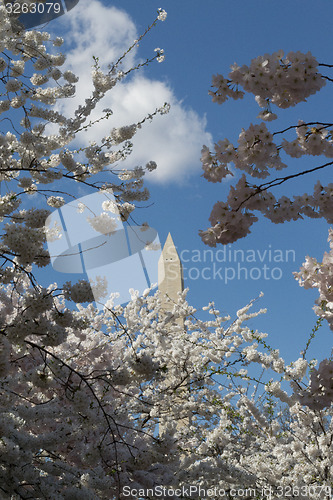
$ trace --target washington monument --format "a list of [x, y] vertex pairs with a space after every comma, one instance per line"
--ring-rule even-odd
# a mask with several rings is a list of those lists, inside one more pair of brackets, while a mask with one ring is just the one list
[[[172, 311], [175, 303], [178, 303], [178, 292], [182, 292], [184, 290], [182, 265], [175, 246], [170, 233], [169, 232], [158, 263], [158, 288], [161, 295], [161, 311], [162, 315]], [[183, 318], [174, 318], [170, 325], [169, 329], [170, 335], [172, 335], [173, 325], [177, 325], [177, 329], [184, 329], [184, 322]], [[178, 415], [177, 420], [177, 428], [180, 429], [189, 425], [189, 418]], [[184, 388], [178, 387], [179, 395], [179, 406], [181, 409], [184, 396], [185, 398], [184, 391], [188, 390]], [[165, 423], [164, 417], [161, 414], [159, 425], [159, 432], [160, 436], [163, 434]], [[167, 414], [172, 415], [175, 409], [176, 408], [170, 409]]]
[[171, 312], [174, 304], [178, 302], [178, 292], [182, 292], [184, 290], [182, 265], [175, 246], [170, 233], [169, 232], [158, 263], [158, 288], [161, 294], [162, 303], [161, 308], [166, 312]]

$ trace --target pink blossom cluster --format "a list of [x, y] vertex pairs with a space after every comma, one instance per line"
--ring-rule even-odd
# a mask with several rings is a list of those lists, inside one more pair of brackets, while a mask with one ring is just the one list
[[[323, 217], [330, 223], [332, 219], [332, 209], [331, 184], [325, 187], [318, 181], [314, 188], [314, 193], [290, 197], [283, 195], [277, 200], [269, 189], [294, 178], [332, 165], [331, 161], [317, 167], [282, 177], [272, 177], [273, 173], [289, 167], [284, 157], [299, 158], [305, 155], [333, 158], [333, 123], [307, 122], [299, 120], [298, 125], [288, 127], [283, 131], [270, 132], [264, 122], [253, 124], [240, 132], [237, 147], [227, 139], [219, 140], [214, 146], [214, 152], [203, 146], [201, 159], [204, 178], [213, 183], [222, 182], [228, 176], [237, 176], [238, 169], [244, 173], [235, 186], [231, 186], [227, 200], [215, 203], [210, 217], [211, 227], [199, 233], [204, 243], [213, 246], [230, 243], [249, 234], [251, 225], [259, 219], [253, 211], [258, 211], [274, 223], [300, 219], [305, 216], [313, 218]], [[270, 55], [266, 54], [253, 60], [249, 67], [234, 65], [228, 79], [218, 76], [213, 78], [213, 84], [219, 88], [216, 92], [210, 92], [214, 100], [222, 104], [228, 97], [240, 98], [244, 93], [238, 90], [239, 85], [247, 92], [255, 94], [257, 102], [265, 109], [257, 117], [268, 122], [278, 117], [270, 111], [270, 105], [275, 104], [281, 108], [294, 106], [322, 88], [326, 81], [326, 77], [318, 73], [318, 61], [309, 53], [291, 52], [285, 55], [280, 51]], [[297, 136], [292, 139], [283, 136], [292, 131]], [[260, 183], [253, 183], [253, 179], [269, 179]], [[281, 141], [276, 140], [280, 135]]]
[[325, 359], [320, 362], [318, 369], [313, 368], [311, 373], [310, 382], [308, 389], [302, 392], [299, 397], [300, 403], [314, 410], [320, 410], [326, 407], [330, 407], [333, 401], [333, 364], [332, 360]]
[[201, 160], [203, 164], [204, 176], [209, 182], [220, 182], [224, 176], [232, 175], [227, 165], [232, 162], [237, 169], [242, 170], [254, 177], [261, 178], [265, 178], [270, 175], [269, 169], [281, 170], [287, 166], [281, 162], [278, 149], [273, 140], [273, 136], [268, 130], [264, 122], [259, 125], [255, 125], [251, 124], [247, 130], [242, 129], [238, 141], [238, 147], [236, 148], [226, 139], [215, 144], [215, 155], [211, 154], [207, 147], [203, 147]]
[[325, 252], [321, 263], [314, 258], [307, 256], [305, 261], [299, 271], [294, 273], [295, 278], [298, 279], [300, 285], [307, 289], [312, 288], [317, 288], [319, 292], [319, 296], [317, 300], [314, 309], [317, 315], [327, 320], [332, 330], [333, 328], [333, 230], [330, 228], [328, 240], [330, 245], [330, 253]]
[[309, 52], [305, 54], [300, 52], [290, 52], [286, 54], [281, 50], [272, 54], [266, 54], [253, 59], [249, 66], [245, 65], [240, 66], [235, 63], [232, 67], [227, 79], [221, 75], [215, 75], [212, 80], [212, 85], [218, 89], [210, 92], [214, 102], [221, 104], [229, 97], [236, 99], [244, 97], [244, 92], [238, 88], [243, 88], [245, 92], [254, 94], [260, 107], [265, 108], [271, 103], [283, 108], [294, 106], [319, 90], [325, 85], [326, 81], [318, 71], [318, 63], [314, 56]]
[[276, 199], [273, 193], [267, 190], [263, 190], [249, 185], [244, 173], [234, 188], [232, 185], [226, 202], [215, 202], [209, 220], [212, 226], [206, 230], [199, 232], [203, 241], [210, 246], [215, 246], [219, 243], [226, 244], [231, 243], [249, 234], [251, 225], [259, 219], [252, 211], [258, 211], [275, 224], [301, 219], [305, 216], [312, 218], [324, 217], [329, 223], [333, 222], [332, 214], [333, 212], [332, 183], [323, 187], [319, 181], [314, 187], [314, 191], [312, 195], [306, 193], [302, 195], [293, 196], [293, 200], [286, 196]]
[[323, 155], [329, 158], [333, 158], [333, 139], [332, 135], [333, 129], [329, 128], [329, 124], [311, 124], [311, 126], [307, 125], [303, 121], [299, 121], [298, 125], [296, 129], [297, 138], [292, 141], [283, 140], [281, 146], [288, 155], [292, 157], [298, 158], [304, 155], [318, 156]]

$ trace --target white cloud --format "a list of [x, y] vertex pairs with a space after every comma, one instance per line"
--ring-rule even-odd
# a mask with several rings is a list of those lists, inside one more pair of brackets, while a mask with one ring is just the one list
[[[108, 7], [96, 0], [81, 0], [79, 4], [67, 14], [61, 18], [61, 22], [66, 29], [66, 43], [71, 45], [71, 50], [67, 52], [68, 59], [73, 70], [82, 76], [88, 77], [89, 69], [92, 63], [92, 56], [98, 56], [100, 61], [101, 65], [106, 65], [118, 59], [123, 53], [134, 41], [137, 37], [137, 31], [133, 22], [127, 13], [114, 7]], [[132, 65], [135, 55], [136, 48], [126, 59], [128, 65]]]
[[[92, 141], [98, 142], [101, 137], [108, 135], [112, 128], [135, 123], [167, 102], [172, 105], [169, 114], [155, 117], [151, 123], [146, 122], [133, 139], [133, 153], [120, 165], [129, 168], [154, 160], [158, 166], [157, 170], [149, 175], [150, 181], [161, 182], [182, 181], [192, 174], [200, 172], [200, 151], [203, 144], [211, 145], [212, 137], [206, 130], [206, 120], [191, 109], [186, 107], [177, 99], [172, 90], [165, 82], [148, 79], [141, 70], [131, 78], [117, 85], [108, 93], [92, 115], [92, 119], [98, 118], [104, 108], [112, 108], [113, 114], [109, 120], [100, 122], [87, 132], [79, 135], [77, 141], [81, 147]], [[67, 65], [80, 78], [75, 99], [67, 100], [62, 105], [67, 114], [74, 110], [79, 102], [84, 101], [92, 88], [90, 77], [93, 56], [99, 57], [100, 64], [105, 67], [116, 60], [133, 42], [138, 37], [134, 23], [128, 14], [113, 7], [107, 7], [95, 0], [81, 0], [78, 6], [63, 18], [67, 27], [71, 49], [68, 53]], [[139, 62], [136, 48], [126, 60], [126, 69]]]

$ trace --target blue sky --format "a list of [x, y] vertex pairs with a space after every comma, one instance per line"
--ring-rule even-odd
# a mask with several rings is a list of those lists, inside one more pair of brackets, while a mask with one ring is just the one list
[[[78, 96], [83, 95], [88, 86], [87, 66], [92, 55], [100, 56], [102, 64], [110, 62], [154, 19], [158, 6], [168, 11], [167, 21], [158, 24], [131, 57], [129, 64], [151, 55], [155, 47], [164, 48], [166, 57], [162, 64], [154, 63], [115, 92], [109, 104], [114, 111], [113, 126], [132, 123], [140, 114], [152, 111], [167, 99], [172, 105], [170, 115], [157, 118], [153, 123], [147, 124], [134, 142], [133, 154], [127, 162], [129, 167], [151, 160], [157, 160], [158, 170], [146, 181], [152, 196], [145, 208], [137, 210], [135, 217], [138, 222], [148, 221], [158, 232], [162, 243], [170, 230], [181, 256], [193, 261], [183, 263], [185, 270], [185, 285], [190, 288], [189, 301], [198, 308], [213, 299], [222, 313], [234, 313], [263, 290], [264, 296], [257, 303], [258, 308], [267, 306], [268, 314], [253, 320], [251, 326], [269, 334], [268, 342], [279, 349], [288, 361], [296, 359], [316, 321], [312, 308], [317, 292], [300, 288], [291, 275], [303, 264], [306, 254], [320, 259], [327, 249], [328, 223], [320, 220], [307, 220], [276, 225], [262, 219], [254, 225], [251, 235], [227, 248], [228, 252], [241, 249], [256, 256], [254, 262], [242, 263], [233, 256], [223, 261], [222, 246], [204, 256], [205, 247], [198, 236], [198, 229], [206, 229], [210, 212], [215, 201], [225, 199], [229, 190], [229, 183], [214, 185], [201, 178], [200, 150], [203, 145], [225, 138], [236, 141], [241, 128], [257, 122], [259, 108], [251, 96], [219, 106], [211, 102], [208, 92], [213, 73], [227, 74], [231, 63], [247, 64], [256, 56], [278, 50], [312, 52], [320, 62], [331, 63], [331, 22], [333, 11], [333, 3], [321, 0], [315, 3], [297, 0], [273, 2], [265, 0], [227, 2], [223, 0], [196, 1], [182, 0], [166, 0], [164, 4], [146, 0], [117, 0], [101, 3], [82, 0], [70, 13], [50, 23], [48, 29], [68, 37], [69, 64], [81, 77], [82, 86], [78, 88]], [[291, 109], [278, 111], [279, 119], [268, 126], [273, 131], [298, 123], [297, 119], [331, 121], [332, 111], [330, 88], [328, 84], [321, 93], [309, 98], [308, 102]], [[273, 193], [301, 194], [311, 191], [315, 181], [330, 182], [329, 171], [293, 181]], [[311, 352], [316, 357], [322, 358], [330, 355], [332, 334], [324, 324]], [[319, 165], [319, 158], [289, 162], [288, 174]], [[94, 140], [93, 134], [88, 133], [80, 141]], [[226, 271], [233, 278], [225, 282]], [[268, 268], [265, 280], [263, 264]], [[278, 254], [280, 262], [273, 261]], [[238, 271], [239, 265], [246, 270]], [[103, 125], [98, 132], [103, 133]]]

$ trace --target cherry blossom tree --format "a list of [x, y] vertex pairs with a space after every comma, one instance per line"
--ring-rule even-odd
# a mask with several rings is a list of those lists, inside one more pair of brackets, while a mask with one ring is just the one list
[[[319, 64], [312, 54], [278, 52], [266, 54], [251, 61], [250, 66], [233, 64], [227, 79], [221, 75], [214, 76], [212, 83], [215, 90], [210, 91], [213, 101], [221, 104], [229, 98], [242, 99], [246, 92], [254, 94], [258, 104], [262, 109], [257, 118], [264, 121], [240, 132], [237, 147], [226, 138], [215, 144], [213, 153], [204, 145], [202, 153], [203, 176], [210, 182], [221, 182], [239, 170], [243, 172], [235, 186], [231, 186], [226, 200], [215, 203], [210, 216], [211, 227], [200, 233], [203, 243], [212, 246], [231, 243], [249, 234], [251, 225], [259, 219], [254, 212], [259, 212], [276, 224], [305, 217], [323, 218], [332, 223], [332, 185], [323, 186], [319, 180], [314, 187], [313, 194], [295, 195], [292, 199], [286, 196], [276, 199], [271, 189], [298, 177], [330, 167], [333, 161], [322, 161], [319, 166], [278, 177], [275, 172], [288, 168], [288, 159], [309, 156], [323, 156], [329, 159], [333, 157], [332, 123], [301, 121], [282, 130], [270, 131], [265, 123], [278, 119], [272, 106], [284, 109], [296, 105], [320, 90], [332, 78], [318, 72], [333, 67], [327, 64]], [[247, 361], [261, 364], [275, 373], [265, 386], [261, 397], [257, 392], [261, 382], [256, 385], [252, 397], [240, 396], [237, 403], [238, 410], [229, 410], [230, 433], [234, 438], [233, 456], [235, 464], [243, 466], [242, 471], [250, 474], [242, 480], [248, 488], [242, 495], [248, 498], [330, 498], [332, 484], [331, 430], [332, 424], [332, 358], [322, 360], [316, 369], [317, 361], [307, 362], [306, 357], [308, 348], [323, 320], [327, 320], [332, 330], [332, 230], [329, 235], [331, 251], [325, 254], [321, 263], [309, 256], [295, 277], [304, 288], [318, 288], [319, 297], [314, 308], [318, 320], [299, 359], [286, 367], [276, 351], [268, 348], [271, 356], [277, 355], [270, 368], [252, 344], [246, 354]], [[228, 433], [224, 427], [220, 437], [221, 447], [215, 456], [220, 458], [230, 441], [224, 437]], [[217, 443], [216, 428], [211, 432]], [[283, 410], [278, 410], [277, 400], [281, 402]], [[207, 440], [202, 448], [207, 450]], [[257, 179], [269, 179], [259, 183]]]
[[[266, 54], [253, 59], [249, 66], [234, 64], [227, 78], [219, 74], [213, 77], [212, 82], [213, 90], [209, 92], [214, 102], [221, 104], [228, 99], [240, 99], [247, 93], [254, 95], [256, 101], [262, 110], [257, 117], [262, 121], [258, 124], [253, 124], [240, 132], [237, 145], [232, 144], [228, 139], [224, 139], [215, 144], [213, 153], [204, 145], [201, 159], [204, 172], [203, 176], [210, 182], [220, 182], [228, 176], [234, 176], [235, 169], [243, 172], [236, 185], [231, 187], [226, 200], [215, 204], [209, 219], [212, 226], [205, 231], [200, 231], [201, 239], [210, 246], [231, 243], [249, 234], [251, 225], [259, 219], [254, 212], [259, 212], [274, 223], [280, 223], [305, 217], [324, 218], [332, 224], [332, 185], [323, 186], [318, 180], [311, 194], [296, 195], [292, 198], [284, 195], [277, 199], [271, 189], [306, 174], [319, 171], [332, 165], [333, 150], [332, 123], [298, 121], [297, 125], [292, 125], [282, 130], [270, 131], [265, 122], [277, 120], [277, 114], [272, 111], [274, 106], [281, 110], [295, 106], [321, 90], [332, 78], [320, 72], [332, 68], [331, 65], [319, 63], [311, 53], [289, 52], [278, 51], [272, 54]], [[288, 168], [291, 158], [300, 158], [306, 156], [322, 156], [328, 159], [308, 170], [301, 170], [282, 176], [275, 173]]]
[[[94, 307], [91, 289], [86, 282], [40, 285], [37, 268], [46, 267], [51, 261], [44, 243], [54, 229], [44, 227], [50, 208], [59, 208], [76, 194], [76, 185], [83, 186], [91, 192], [112, 190], [115, 194], [117, 209], [125, 222], [134, 208], [133, 202], [147, 200], [148, 192], [143, 186], [144, 168], [138, 167], [132, 171], [119, 171], [115, 164], [130, 152], [130, 139], [146, 120], [111, 131], [109, 136], [79, 151], [74, 148], [76, 134], [92, 125], [89, 114], [109, 91], [131, 72], [163, 56], [161, 51], [129, 71], [121, 72], [123, 56], [106, 70], [100, 67], [96, 58], [92, 73], [94, 90], [70, 117], [60, 114], [56, 108], [57, 102], [75, 95], [76, 76], [67, 70], [61, 71], [66, 56], [56, 52], [63, 41], [44, 32], [24, 30], [0, 2], [0, 64], [2, 129], [0, 135], [1, 214], [0, 325], [0, 380], [1, 402], [0, 425], [0, 494], [5, 499], [50, 499], [187, 498], [287, 498], [291, 496], [311, 499], [330, 498], [332, 484], [331, 361], [325, 360], [317, 368], [303, 355], [289, 366], [266, 341], [267, 334], [249, 328], [247, 322], [265, 311], [250, 312], [254, 302], [239, 310], [235, 319], [221, 316], [212, 301], [201, 313], [189, 305], [184, 291], [168, 313], [163, 310], [160, 296], [147, 289], [141, 297], [135, 290], [127, 306], [113, 306], [112, 296], [103, 309]], [[319, 287], [318, 315], [331, 322], [330, 252], [321, 264], [309, 259], [297, 275], [301, 285]], [[110, 224], [104, 212], [93, 219], [95, 228]], [[161, 9], [147, 33], [157, 21], [166, 19], [166, 12]], [[274, 149], [272, 163], [280, 168]], [[111, 111], [107, 109], [101, 119], [108, 119]], [[156, 166], [149, 162], [147, 170]]]

